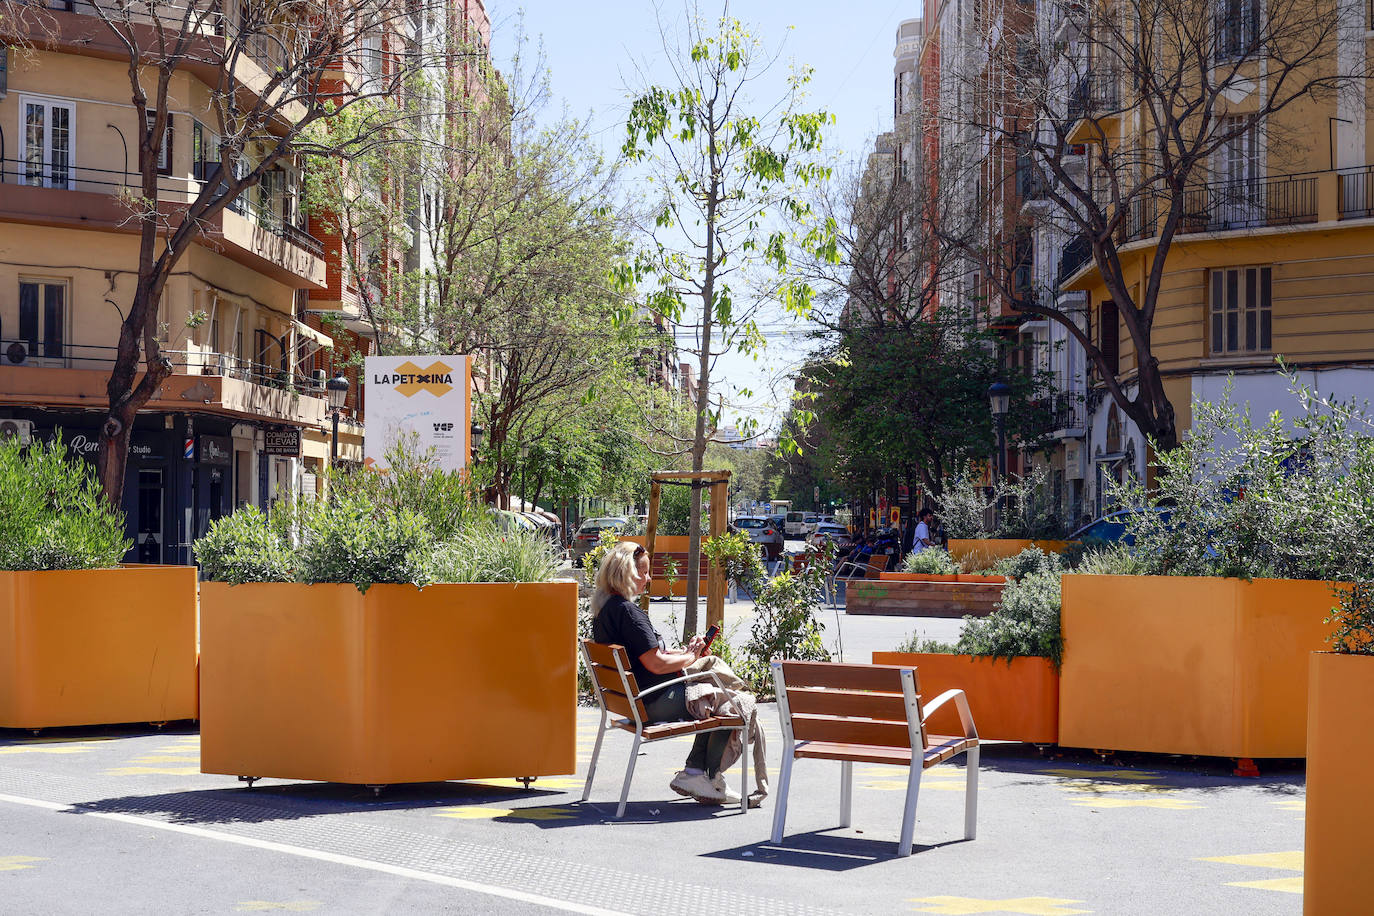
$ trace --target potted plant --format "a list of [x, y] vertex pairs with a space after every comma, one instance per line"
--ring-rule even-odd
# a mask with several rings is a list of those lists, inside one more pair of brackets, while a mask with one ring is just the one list
[[207, 581], [202, 586], [202, 771], [249, 778], [278, 777], [373, 785], [502, 776], [531, 777], [575, 772], [577, 584], [552, 580], [556, 566], [549, 542], [536, 532], [499, 530], [462, 478], [395, 455], [387, 479], [365, 469], [331, 477], [328, 500], [277, 509], [266, 515], [248, 507], [217, 523], [196, 546]]
[[1276, 414], [1256, 423], [1227, 396], [1215, 403], [1194, 402], [1191, 429], [1178, 448], [1156, 456], [1156, 479], [1150, 488], [1131, 480], [1115, 494], [1129, 513], [1126, 524], [1134, 545], [1118, 575], [1065, 575], [1063, 586], [1063, 634], [1067, 648], [1061, 686], [1061, 743], [1075, 746], [1240, 758], [1239, 773], [1254, 775], [1253, 757], [1303, 757], [1308, 743], [1308, 673], [1310, 653], [1323, 647], [1332, 627], [1326, 622], [1341, 582], [1368, 565], [1368, 535], [1374, 528], [1368, 480], [1356, 472], [1369, 460], [1368, 422], [1356, 411], [1321, 400], [1290, 378], [1298, 408], [1290, 421]]
[[196, 718], [196, 664], [195, 571], [192, 567], [118, 565], [129, 548], [122, 513], [110, 508], [89, 464], [66, 449], [60, 437], [23, 446], [17, 438], [0, 438], [0, 728], [37, 728]]
[[[1008, 581], [993, 612], [984, 618], [967, 617], [958, 643], [950, 645], [921, 640], [915, 635], [895, 652], [873, 652], [873, 663], [916, 666], [921, 694], [932, 697], [952, 687], [965, 690], [982, 738], [1054, 744], [1058, 739], [1059, 668], [1063, 658], [1063, 641], [1060, 635], [1059, 557], [1028, 548], [1003, 567]], [[958, 734], [959, 723], [952, 710], [938, 711], [928, 727], [936, 734]]]
[[1374, 836], [1374, 801], [1367, 790], [1364, 765], [1374, 752], [1374, 602], [1374, 582], [1364, 580], [1341, 592], [1339, 605], [1331, 620], [1335, 627], [1330, 651], [1311, 654], [1308, 708], [1306, 806], [1304, 857], [1304, 913], [1361, 912], [1367, 905], [1368, 890], [1363, 871], [1365, 854]]
[[880, 574], [880, 579], [899, 581], [953, 582], [957, 581], [959, 568], [947, 550], [936, 547], [929, 547], [921, 551], [907, 554], [897, 572]]
[[947, 548], [962, 572], [969, 574], [990, 568], [999, 561], [1016, 555], [1028, 548], [1034, 547], [1049, 553], [1060, 553], [1068, 547], [1065, 522], [1052, 498], [1047, 468], [1041, 467], [1015, 480], [1004, 479], [986, 488], [969, 474], [947, 479], [937, 500], [940, 517], [948, 536]]

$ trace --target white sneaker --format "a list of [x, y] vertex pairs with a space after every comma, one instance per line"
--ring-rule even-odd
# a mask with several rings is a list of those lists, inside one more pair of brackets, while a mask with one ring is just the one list
[[698, 797], [698, 802], [705, 804], [738, 805], [742, 799], [738, 793], [729, 788], [721, 774], [718, 774], [709, 781], [716, 794], [709, 800]]
[[670, 789], [680, 795], [693, 798], [702, 803], [715, 804], [723, 803], [724, 796], [718, 795], [716, 788], [705, 773], [689, 774], [680, 770], [670, 783]]

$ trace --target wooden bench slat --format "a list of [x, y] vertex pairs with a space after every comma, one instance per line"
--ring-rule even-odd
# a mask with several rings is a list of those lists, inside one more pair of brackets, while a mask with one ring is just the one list
[[794, 737], [799, 740], [822, 741], [843, 744], [866, 745], [884, 748], [910, 748], [910, 737], [906, 721], [888, 721], [853, 718], [843, 718], [794, 714], [791, 719]]
[[[678, 736], [720, 728], [741, 728], [744, 721], [738, 717], [719, 716], [707, 719], [653, 724], [645, 726], [643, 733], [646, 740]], [[631, 732], [635, 730], [633, 721], [629, 719], [620, 719], [610, 723], [615, 727]]]
[[911, 752], [909, 748], [887, 748], [831, 742], [810, 741], [798, 743], [794, 749], [794, 757], [848, 761], [906, 766], [911, 766]]
[[900, 666], [885, 666], [823, 662], [783, 661], [783, 674], [787, 688], [809, 686], [894, 693], [901, 694]]
[[617, 649], [623, 650], [622, 646], [596, 643], [589, 640], [584, 640], [583, 644], [586, 648], [588, 656], [594, 664], [604, 666], [613, 670], [616, 668], [615, 653]]
[[[610, 690], [603, 690], [602, 694], [607, 710], [615, 714], [633, 718], [634, 714], [631, 700], [621, 692]], [[640, 717], [646, 716], [641, 707]]]
[[595, 664], [591, 667], [591, 675], [602, 689], [614, 690], [623, 694], [626, 689], [619, 671], [612, 667]]
[[978, 746], [978, 740], [961, 737], [927, 736], [927, 747], [924, 753], [923, 766], [929, 768], [974, 747]]
[[802, 687], [794, 688], [789, 685], [787, 692], [788, 707], [795, 714], [807, 714], [872, 718], [905, 722], [907, 712], [904, 697], [899, 693], [835, 690]]

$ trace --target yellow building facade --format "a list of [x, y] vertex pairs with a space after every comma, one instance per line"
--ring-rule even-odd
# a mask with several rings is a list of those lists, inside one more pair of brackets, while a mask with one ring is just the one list
[[[326, 248], [306, 231], [299, 198], [301, 176], [287, 166], [211, 221], [175, 267], [159, 310], [158, 337], [175, 370], [135, 423], [124, 504], [135, 546], [129, 559], [147, 562], [189, 562], [189, 545], [213, 519], [244, 503], [265, 504], [283, 496], [315, 492], [331, 444], [320, 352], [332, 346], [331, 338], [303, 322], [308, 291], [326, 288]], [[142, 129], [131, 101], [127, 65], [97, 39], [105, 27], [79, 11], [55, 13], [63, 29], [42, 48], [10, 49], [0, 106], [0, 429], [27, 439], [48, 439], [60, 432], [71, 446], [93, 458], [120, 324], [136, 287], [139, 237], [128, 199], [139, 184], [137, 160]], [[170, 121], [159, 171], [158, 206], [169, 211], [195, 197], [218, 163], [206, 73], [178, 71], [169, 90]], [[343, 424], [342, 457], [360, 458], [360, 426]], [[243, 86], [263, 77], [253, 62], [244, 60]]]

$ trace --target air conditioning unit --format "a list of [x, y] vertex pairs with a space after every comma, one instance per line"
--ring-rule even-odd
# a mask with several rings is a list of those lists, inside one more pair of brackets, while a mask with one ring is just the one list
[[32, 437], [33, 421], [24, 419], [0, 419], [0, 439], [6, 439], [17, 436], [21, 444], [28, 445]]

